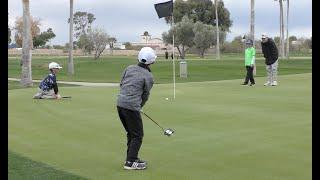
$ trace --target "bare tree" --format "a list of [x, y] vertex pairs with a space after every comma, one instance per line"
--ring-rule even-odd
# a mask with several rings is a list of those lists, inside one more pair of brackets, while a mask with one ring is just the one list
[[[15, 32], [15, 36], [14, 34], [15, 41], [17, 45], [17, 47], [22, 47], [23, 34], [24, 28], [24, 17], [18, 17], [15, 22], [15, 27], [14, 25]], [[41, 23], [39, 18], [34, 18], [30, 15], [29, 21], [30, 21], [31, 34], [32, 38], [31, 36], [32, 39], [39, 35], [40, 35], [40, 29]]]
[[73, 15], [73, 0], [70, 0], [70, 16], [69, 20], [70, 18], [69, 27], [69, 51], [68, 68], [68, 73], [69, 75], [73, 75], [74, 74], [74, 70], [73, 55], [73, 17], [72, 19]]
[[95, 54], [94, 55], [94, 59], [98, 59], [102, 53], [105, 49], [107, 44], [108, 44], [110, 36], [102, 29], [96, 28], [91, 29], [93, 30], [89, 30], [88, 36], [88, 40], [93, 44], [93, 49]]
[[218, 16], [218, 0], [215, 0], [215, 8], [216, 24], [216, 30], [217, 36], [216, 34], [217, 39], [215, 40], [217, 40], [216, 45], [216, 57], [219, 61], [220, 59], [220, 50], [219, 43], [220, 45], [219, 40], [219, 30], [218, 23], [219, 25]]
[[30, 15], [29, 4], [29, 0], [22, 0], [23, 6], [23, 20], [24, 24], [23, 33], [22, 54], [22, 66], [21, 79], [20, 83], [25, 87], [29, 87], [33, 86], [32, 77], [32, 71], [31, 67], [32, 57], [32, 45], [33, 45], [32, 41], [31, 30]]

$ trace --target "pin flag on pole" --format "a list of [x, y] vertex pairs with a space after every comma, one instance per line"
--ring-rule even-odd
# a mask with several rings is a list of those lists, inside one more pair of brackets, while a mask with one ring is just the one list
[[[171, 26], [172, 28], [174, 24], [173, 11], [173, 0], [165, 2], [161, 3], [159, 3], [154, 5], [159, 18], [161, 18], [171, 16], [172, 20], [171, 22]], [[174, 49], [174, 32], [173, 34], [173, 40], [172, 45], [173, 43], [172, 53], [173, 59], [172, 57], [173, 67], [173, 95], [175, 100], [175, 72]]]

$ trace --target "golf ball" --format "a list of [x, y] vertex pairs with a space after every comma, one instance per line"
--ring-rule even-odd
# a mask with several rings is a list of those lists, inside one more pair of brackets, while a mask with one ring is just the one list
[[169, 98], [164, 98], [167, 100], [169, 100]]

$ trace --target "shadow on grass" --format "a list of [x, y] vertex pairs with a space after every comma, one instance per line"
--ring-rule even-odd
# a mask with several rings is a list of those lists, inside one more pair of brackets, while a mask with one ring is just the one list
[[62, 170], [58, 170], [50, 166], [43, 163], [37, 162], [30, 159], [22, 156], [14, 152], [10, 151], [8, 151], [8, 178], [13, 180], [18, 179], [25, 179], [23, 180], [32, 179], [49, 179], [70, 180], [86, 180], [86, 178], [81, 177]]

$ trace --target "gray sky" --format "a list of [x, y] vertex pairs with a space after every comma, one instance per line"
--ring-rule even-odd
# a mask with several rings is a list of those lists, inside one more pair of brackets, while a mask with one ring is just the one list
[[[169, 25], [166, 24], [164, 19], [159, 19], [154, 8], [154, 4], [167, 1], [169, 0], [137, 0], [133, 1], [129, 0], [74, 0], [74, 12], [79, 11], [83, 11], [93, 13], [97, 19], [93, 22], [93, 27], [97, 27], [105, 29], [108, 34], [117, 38], [119, 42], [136, 42], [140, 41], [140, 36], [144, 31], [148, 31], [152, 36], [152, 38], [161, 38], [162, 33], [169, 30]], [[50, 1], [36, 0], [30, 0], [30, 11], [33, 17], [40, 18], [42, 23], [41, 27], [41, 31], [45, 31], [47, 28], [51, 27], [56, 36], [50, 44], [64, 44], [69, 41], [68, 35], [70, 30], [67, 21], [69, 14], [69, 0], [54, 0]], [[261, 33], [265, 32], [272, 36], [279, 36], [279, 3], [273, 0], [256, 0], [255, 5], [255, 37], [259, 38]], [[290, 0], [289, 29], [289, 36], [294, 35], [298, 37], [303, 37], [310, 38], [312, 35], [312, 0]], [[227, 36], [227, 40], [231, 40], [236, 36], [249, 32], [250, 0], [223, 0], [226, 8], [230, 11], [231, 17], [233, 24]], [[14, 26], [14, 22], [17, 17], [22, 16], [22, 0], [8, 0], [9, 24], [10, 28]]]

